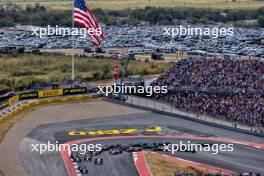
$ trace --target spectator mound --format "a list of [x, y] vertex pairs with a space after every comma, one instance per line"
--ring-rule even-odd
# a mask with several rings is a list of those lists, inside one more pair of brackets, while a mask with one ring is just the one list
[[235, 60], [223, 59], [186, 59], [184, 60], [180, 60], [169, 70], [158, 78], [152, 85], [167, 86], [169, 90], [167, 94], [158, 94], [154, 97], [160, 100], [165, 100], [175, 105], [175, 107], [188, 111], [209, 115], [216, 118], [219, 118], [241, 123], [258, 128], [262, 132], [264, 124], [264, 62], [260, 60], [254, 59], [245, 60], [239, 59]]

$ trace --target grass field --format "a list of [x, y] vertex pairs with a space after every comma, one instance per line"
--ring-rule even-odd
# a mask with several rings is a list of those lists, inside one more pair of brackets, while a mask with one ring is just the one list
[[[117, 10], [129, 8], [143, 8], [147, 6], [164, 7], [186, 7], [205, 8], [209, 8], [230, 9], [255, 9], [260, 7], [264, 7], [264, 1], [250, 0], [237, 0], [237, 2], [231, 2], [231, 0], [89, 0], [88, 4], [92, 8], [112, 9]], [[65, 0], [59, 1], [60, 0], [42, 1], [35, 0], [31, 1], [12, 0], [10, 1], [4, 0], [0, 0], [0, 3], [12, 2], [24, 7], [28, 4], [35, 4], [35, 2], [39, 2], [40, 4], [44, 5], [50, 9], [61, 9], [59, 10], [71, 9], [72, 1]]]
[[[71, 77], [71, 57], [63, 56], [56, 56], [41, 54], [43, 55], [23, 54], [18, 56], [6, 55], [0, 55], [0, 88], [4, 89], [10, 87], [16, 88], [27, 87], [31, 87], [35, 82], [51, 80], [58, 81], [66, 77], [69, 78]], [[76, 73], [77, 79], [90, 81], [106, 79], [111, 79], [114, 67], [113, 60], [109, 59], [92, 59], [76, 57]], [[131, 75], [137, 74], [144, 75], [148, 75], [157, 74], [161, 73], [165, 71], [169, 68], [171, 64], [167, 63], [155, 63], [135, 61], [131, 61], [129, 65], [128, 72]], [[125, 60], [121, 60], [121, 65], [124, 65]]]

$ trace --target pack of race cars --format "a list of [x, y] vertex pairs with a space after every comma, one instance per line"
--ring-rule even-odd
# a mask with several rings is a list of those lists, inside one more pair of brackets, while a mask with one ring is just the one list
[[[70, 156], [73, 162], [77, 163], [77, 165], [78, 165], [82, 163], [82, 167], [80, 166], [77, 168], [79, 173], [82, 175], [88, 175], [88, 170], [86, 166], [83, 166], [83, 164], [90, 163], [98, 166], [102, 166], [104, 162], [102, 157], [101, 159], [100, 156], [103, 153], [108, 153], [110, 157], [111, 156], [123, 154], [124, 152], [129, 153], [138, 152], [143, 150], [146, 151], [146, 150], [151, 151], [163, 152], [165, 146], [171, 144], [170, 142], [166, 141], [160, 141], [162, 142], [142, 143], [144, 142], [132, 143], [127, 145], [117, 144], [105, 145], [103, 146], [101, 151], [93, 151], [95, 152], [88, 151], [83, 155], [82, 155], [77, 152], [72, 152]], [[233, 174], [236, 176], [260, 176], [260, 174], [256, 173], [251, 173], [244, 172], [246, 173], [239, 173]], [[190, 150], [186, 149], [185, 151], [177, 151], [180, 152], [188, 152], [194, 153], [198, 152], [194, 150]], [[211, 146], [213, 144], [207, 143], [200, 143], [202, 146], [207, 145]]]
[[[93, 163], [98, 166], [103, 165], [103, 159], [99, 157], [103, 152], [107, 153], [111, 156], [115, 155], [119, 155], [125, 152], [130, 153], [142, 151], [142, 150], [157, 151], [161, 152], [164, 151], [164, 145], [166, 145], [170, 144], [169, 142], [165, 141], [160, 141], [162, 142], [144, 143], [140, 142], [127, 145], [118, 144], [106, 145], [103, 146], [101, 151], [97, 151], [91, 152], [93, 151], [87, 151], [83, 156], [80, 154], [76, 152], [72, 152], [70, 156], [73, 162], [78, 163], [76, 164], [85, 163]], [[81, 174], [86, 175], [88, 174], [88, 170], [87, 167], [78, 167], [78, 170]], [[187, 150], [184, 152], [190, 152], [194, 153], [197, 151], [191, 151]]]

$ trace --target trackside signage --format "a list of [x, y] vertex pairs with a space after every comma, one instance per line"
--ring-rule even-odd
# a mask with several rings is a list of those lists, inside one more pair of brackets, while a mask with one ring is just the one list
[[85, 88], [71, 88], [63, 89], [63, 95], [72, 95], [81, 94], [85, 94], [87, 92], [87, 88], [83, 87]]
[[127, 129], [117, 129], [107, 130], [89, 131], [72, 131], [68, 132], [68, 135], [71, 136], [90, 136], [107, 135], [112, 135], [129, 134], [142, 133], [157, 133], [162, 131], [162, 128], [160, 127], [156, 127], [152, 128], [140, 129], [135, 128]]
[[19, 99], [22, 100], [30, 99], [37, 98], [38, 98], [38, 92], [29, 92], [27, 93], [23, 93], [19, 95]]
[[12, 105], [18, 102], [19, 100], [19, 96], [15, 96], [9, 99], [9, 105]]
[[52, 90], [40, 91], [38, 93], [38, 97], [41, 97], [39, 98], [43, 97], [47, 97], [62, 96], [63, 94], [63, 90], [61, 89], [56, 89]]
[[74, 95], [85, 94], [92, 90], [88, 89], [85, 87], [80, 87], [76, 88], [72, 88], [58, 89], [45, 90], [39, 91], [35, 91], [22, 93], [18, 95], [14, 96], [10, 98], [5, 101], [0, 102], [0, 109], [2, 109], [8, 106], [8, 105], [12, 105], [16, 103], [21, 100], [35, 99], [40, 98], [54, 97], [66, 95]]

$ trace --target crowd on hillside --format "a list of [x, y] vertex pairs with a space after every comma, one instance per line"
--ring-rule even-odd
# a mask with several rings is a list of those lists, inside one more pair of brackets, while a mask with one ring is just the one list
[[176, 63], [174, 67], [160, 77], [157, 84], [164, 85], [169, 85], [174, 88], [181, 87], [185, 87], [199, 89], [213, 89], [230, 90], [243, 89], [247, 91], [262, 90], [264, 89], [264, 62], [262, 61], [253, 59], [249, 60], [243, 60], [211, 59], [190, 59], [186, 60], [181, 60]]
[[[190, 173], [184, 172], [182, 173], [174, 173], [174, 176], [199, 176], [202, 174], [196, 173]], [[249, 172], [251, 173], [240, 173], [232, 174], [232, 176], [260, 176], [260, 175], [259, 173], [255, 173]], [[228, 176], [228, 175], [230, 176], [230, 174], [225, 174], [217, 173], [219, 174], [213, 173], [207, 173], [202, 175], [207, 176]]]
[[[178, 108], [188, 111], [192, 111], [216, 117], [224, 118], [232, 121], [245, 123], [252, 126], [264, 127], [264, 62], [257, 60], [231, 60], [217, 59], [213, 60], [205, 59], [199, 59], [195, 60], [187, 59], [176, 62], [173, 67], [154, 82], [151, 84], [161, 86], [168, 85], [169, 90], [167, 94], [158, 94], [154, 97], [161, 100], [166, 100], [174, 104]], [[187, 91], [179, 91], [179, 88], [188, 88]]]

